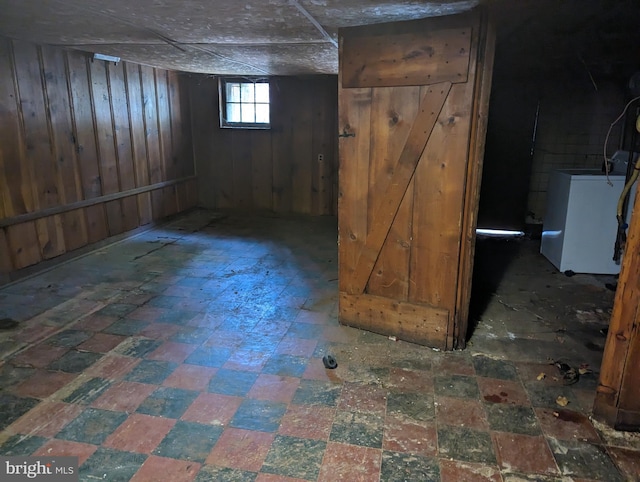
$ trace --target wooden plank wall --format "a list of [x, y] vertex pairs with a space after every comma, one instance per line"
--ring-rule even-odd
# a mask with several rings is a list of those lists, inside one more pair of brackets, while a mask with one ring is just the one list
[[194, 206], [197, 200], [186, 77], [177, 73], [122, 62], [117, 64], [91, 60], [89, 54], [0, 38], [0, 284], [16, 277], [22, 269]]
[[219, 127], [218, 79], [201, 75], [191, 77], [191, 104], [194, 150], [198, 176], [199, 204], [211, 208], [225, 210], [267, 211], [281, 213], [296, 213], [316, 215], [334, 215], [337, 211], [337, 76], [293, 77], [272, 77], [271, 82], [271, 130], [241, 129], [223, 129]]

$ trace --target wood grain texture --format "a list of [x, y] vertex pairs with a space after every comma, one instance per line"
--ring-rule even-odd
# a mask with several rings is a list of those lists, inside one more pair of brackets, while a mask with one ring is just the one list
[[[7, 275], [14, 270], [9, 244], [7, 236], [5, 229], [0, 229], [0, 274]], [[1, 281], [4, 278], [0, 278]]]
[[[191, 145], [190, 116], [187, 80], [160, 70], [123, 63], [115, 65], [89, 60], [85, 53], [35, 45], [30, 43], [0, 39], [0, 187], [0, 222], [12, 272], [1, 278], [0, 283], [20, 275], [17, 271], [46, 259], [51, 259], [118, 233], [128, 231], [177, 211], [176, 184], [193, 187], [192, 180], [176, 177], [181, 173], [194, 173], [193, 153], [186, 147]], [[187, 192], [182, 197], [179, 209], [190, 209], [197, 201], [194, 194]], [[175, 153], [171, 176], [166, 177], [164, 153], [169, 157]], [[152, 213], [151, 193], [144, 190], [156, 191], [161, 210]], [[160, 80], [162, 116], [158, 115], [157, 76]], [[165, 181], [151, 184], [150, 159], [155, 167], [154, 176]], [[168, 146], [161, 146], [160, 130]], [[167, 83], [171, 77], [171, 94]], [[174, 113], [177, 117], [175, 124], [171, 117]]]
[[[392, 40], [388, 35], [351, 35], [346, 29], [342, 39], [344, 49], [350, 53], [348, 57], [342, 57], [341, 63], [343, 88], [366, 87], [378, 87], [427, 85], [444, 82], [454, 83], [467, 81], [469, 62], [471, 28], [442, 29], [431, 33], [426, 25], [422, 32], [412, 32], [394, 35]], [[425, 25], [430, 23], [426, 20]]]
[[[593, 411], [595, 417], [616, 429], [640, 431], [640, 400], [638, 396], [638, 380], [640, 376], [640, 314], [639, 310], [640, 294], [637, 288], [640, 284], [640, 211], [633, 210], [625, 250], [606, 341]], [[640, 193], [636, 193], [635, 201], [640, 202]]]
[[369, 230], [366, 241], [361, 248], [354, 270], [353, 283], [350, 289], [352, 293], [362, 293], [368, 281], [380, 251], [412, 177], [434, 128], [438, 117], [451, 88], [450, 82], [427, 87], [417, 114], [398, 159], [393, 168], [393, 172], [385, 188], [377, 192], [373, 200], [372, 211], [372, 217], [375, 221], [375, 225]]
[[388, 334], [393, 333], [398, 339], [446, 350], [448, 344], [446, 338], [449, 317], [449, 313], [445, 310], [429, 306], [395, 300], [390, 298], [366, 294], [358, 295], [352, 295], [345, 293], [340, 293], [339, 303], [342, 323], [351, 326], [361, 328], [381, 334]]

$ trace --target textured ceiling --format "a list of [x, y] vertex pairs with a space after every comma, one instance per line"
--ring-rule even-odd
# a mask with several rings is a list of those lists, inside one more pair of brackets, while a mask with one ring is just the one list
[[478, 3], [486, 4], [496, 19], [499, 44], [515, 66], [548, 65], [550, 61], [565, 61], [569, 57], [594, 70], [609, 68], [602, 63], [639, 62], [640, 2], [636, 0], [445, 0], [438, 1], [386, 0], [0, 0], [0, 35], [13, 38], [117, 56], [125, 60], [171, 69], [214, 74], [275, 75], [336, 74], [338, 64], [337, 34], [340, 27], [396, 21], [458, 13], [474, 8]]

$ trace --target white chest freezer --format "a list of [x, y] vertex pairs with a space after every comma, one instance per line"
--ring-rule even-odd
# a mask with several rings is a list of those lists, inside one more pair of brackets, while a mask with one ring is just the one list
[[[614, 249], [617, 231], [616, 209], [619, 197], [623, 189], [625, 179], [623, 175], [609, 175], [612, 185], [608, 184], [605, 176], [600, 170], [584, 169], [555, 170], [551, 175], [547, 195], [547, 208], [543, 223], [543, 232], [541, 244], [541, 253], [557, 268], [562, 272], [569, 270], [579, 273], [606, 274], [618, 274], [621, 266], [613, 261]], [[630, 219], [635, 190], [635, 185], [630, 194], [627, 223]]]

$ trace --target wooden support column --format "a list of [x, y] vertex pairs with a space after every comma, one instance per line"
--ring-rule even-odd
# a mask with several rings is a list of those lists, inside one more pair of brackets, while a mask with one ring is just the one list
[[[640, 336], [639, 331], [640, 313], [640, 208], [633, 212], [611, 319], [601, 369], [600, 378], [593, 410], [595, 418], [606, 423], [615, 429], [630, 431], [640, 431]], [[640, 193], [636, 193], [635, 206], [640, 204]]]

